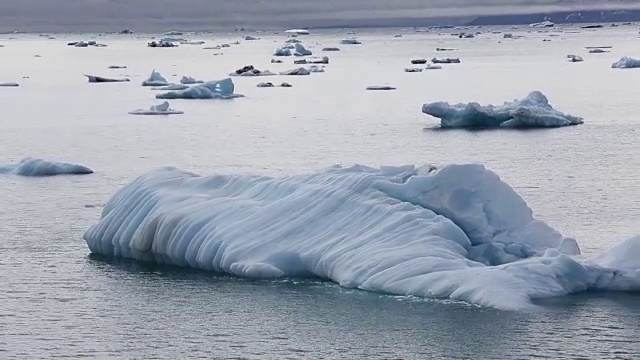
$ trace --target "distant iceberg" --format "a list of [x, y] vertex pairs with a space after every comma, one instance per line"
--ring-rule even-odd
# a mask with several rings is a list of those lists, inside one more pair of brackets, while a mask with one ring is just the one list
[[183, 76], [180, 81], [181, 84], [197, 84], [204, 83], [204, 81], [202, 80], [198, 80], [192, 77], [188, 76]]
[[340, 48], [336, 47], [326, 47], [322, 49], [322, 51], [329, 52], [333, 52], [340, 51]]
[[19, 87], [19, 84], [15, 82], [0, 82], [0, 87]]
[[127, 78], [125, 78], [115, 79], [98, 76], [90, 75], [84, 75], [88, 78], [88, 82], [93, 83], [97, 83], [118, 82], [128, 82], [131, 80]]
[[172, 168], [162, 168], [143, 175], [117, 191], [103, 209], [101, 219], [84, 233], [84, 238], [91, 253], [194, 268], [252, 278], [317, 277], [330, 280], [345, 287], [392, 294], [459, 300], [490, 307], [515, 310], [533, 308], [533, 300], [593, 290], [640, 291], [640, 237], [633, 238], [592, 259], [582, 258], [577, 241], [563, 236], [544, 222], [535, 218], [524, 200], [494, 173], [477, 164], [446, 166], [442, 168], [409, 166], [372, 168], [357, 165], [345, 168], [336, 166], [320, 172], [280, 178], [246, 175], [223, 175], [202, 176]]
[[108, 68], [111, 69], [126, 69], [127, 67], [128, 66], [118, 65], [109, 65]]
[[299, 67], [299, 68], [292, 69], [281, 72], [280, 71], [280, 75], [310, 75], [311, 73], [311, 71], [310, 70], [303, 67]]
[[82, 165], [50, 161], [36, 158], [25, 158], [17, 164], [0, 165], [0, 174], [9, 174], [32, 177], [60, 175], [75, 175], [92, 174], [94, 170]]
[[273, 56], [280, 56], [278, 57], [285, 56], [291, 56], [292, 54], [292, 52], [290, 48], [286, 47], [282, 47], [275, 50]]
[[458, 58], [434, 58], [430, 61], [435, 64], [456, 64], [461, 63], [460, 59]]
[[584, 60], [581, 56], [575, 55], [567, 55], [568, 61], [571, 62], [583, 62]]
[[639, 68], [640, 66], [640, 60], [633, 58], [624, 56], [620, 60], [616, 62], [611, 65], [611, 68], [625, 69], [632, 68]]
[[541, 21], [543, 22], [533, 23], [529, 25], [529, 26], [533, 28], [545, 28], [554, 27], [555, 25], [553, 22], [549, 21]]
[[175, 110], [170, 108], [170, 104], [166, 101], [158, 105], [153, 105], [146, 109], [140, 109], [134, 110], [129, 112], [129, 114], [136, 115], [167, 115], [180, 114], [184, 114], [184, 111]]
[[229, 78], [218, 81], [212, 81], [190, 87], [189, 89], [174, 91], [156, 95], [156, 98], [161, 99], [230, 99], [245, 96], [238, 94], [234, 94], [234, 82]]
[[259, 38], [249, 35], [247, 35], [242, 38], [247, 41], [259, 40]]
[[442, 69], [442, 66], [440, 65], [428, 64], [425, 68], [425, 70], [435, 70]]
[[550, 105], [548, 100], [541, 92], [533, 91], [525, 99], [506, 102], [502, 105], [498, 106], [489, 105], [483, 106], [477, 103], [459, 104], [451, 105], [445, 102], [437, 102], [424, 104], [422, 108], [423, 113], [439, 118], [443, 128], [495, 128], [499, 127], [508, 128], [555, 127], [583, 124], [583, 119], [557, 111]]
[[312, 73], [320, 73], [325, 72], [325, 67], [323, 66], [312, 65], [307, 69]]
[[345, 38], [340, 41], [340, 44], [349, 45], [356, 45], [361, 44], [363, 43], [354, 38]]
[[370, 86], [366, 87], [366, 90], [375, 90], [373, 91], [380, 90], [396, 90], [396, 88], [394, 87], [389, 86], [373, 85], [375, 86]]
[[305, 35], [309, 35], [309, 30], [303, 29], [289, 29], [284, 32], [288, 34]]
[[168, 81], [158, 72], [157, 73], [154, 69], [150, 75], [148, 79], [147, 79], [142, 82], [142, 86], [165, 86], [169, 85]]
[[256, 68], [252, 65], [248, 65], [238, 69], [233, 73], [229, 74], [229, 76], [268, 76], [277, 75], [267, 70], [262, 71]]
[[300, 43], [295, 43], [295, 48], [294, 55], [297, 56], [308, 56], [312, 55], [312, 52], [302, 44]]

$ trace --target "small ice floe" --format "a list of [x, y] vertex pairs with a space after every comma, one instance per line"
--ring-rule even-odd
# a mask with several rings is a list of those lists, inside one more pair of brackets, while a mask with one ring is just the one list
[[61, 175], [79, 175], [92, 174], [93, 170], [85, 166], [77, 164], [66, 163], [50, 161], [36, 158], [25, 158], [17, 164], [10, 164], [4, 165], [0, 164], [0, 174], [9, 174], [22, 176], [35, 177]]
[[425, 67], [425, 70], [435, 70], [442, 69], [442, 66], [439, 65], [429, 64]]
[[205, 41], [190, 41], [186, 40], [188, 41], [180, 41], [180, 44], [183, 45], [201, 45], [205, 44]]
[[591, 24], [589, 25], [585, 25], [580, 28], [584, 29], [590, 29], [603, 28], [604, 26], [600, 24]]
[[436, 102], [424, 104], [421, 112], [439, 119], [442, 128], [521, 128], [544, 127], [557, 127], [583, 124], [582, 118], [563, 113], [553, 108], [546, 97], [540, 91], [533, 91], [526, 98], [512, 101], [496, 106], [491, 105], [483, 106], [474, 102], [469, 103], [451, 104], [444, 102]]
[[122, 78], [116, 79], [103, 77], [99, 76], [89, 75], [85, 75], [88, 79], [89, 84], [90, 83], [101, 83], [122, 82], [128, 82], [131, 80], [127, 78]]
[[88, 47], [92, 46], [93, 47], [105, 47], [108, 45], [104, 44], [98, 43], [95, 41], [73, 41], [75, 42], [71, 42], [67, 43], [68, 46], [79, 47]]
[[401, 34], [396, 34], [395, 33], [394, 38], [401, 38], [404, 36]]
[[308, 56], [312, 55], [312, 52], [302, 44], [300, 43], [295, 43], [295, 46], [293, 55], [296, 56]]
[[623, 57], [618, 61], [612, 64], [611, 68], [625, 69], [632, 68], [640, 68], [640, 60], [633, 58], [625, 56], [626, 57]]
[[323, 66], [311, 65], [308, 69], [310, 72], [315, 73], [325, 72], [325, 67]]
[[237, 70], [233, 73], [229, 74], [229, 76], [270, 76], [275, 75], [277, 74], [271, 72], [268, 70], [260, 71], [262, 70], [257, 69], [252, 65], [248, 65]]
[[140, 109], [134, 110], [129, 112], [129, 114], [134, 115], [165, 115], [184, 114], [184, 112], [182, 111], [171, 109], [169, 102], [165, 101], [158, 105], [153, 105], [146, 109]]
[[460, 38], [475, 38], [475, 34], [471, 33], [462, 33], [457, 36]]
[[14, 82], [0, 82], [0, 87], [18, 87], [19, 85], [18, 83]]
[[322, 51], [329, 52], [333, 52], [340, 51], [340, 48], [336, 47], [326, 47], [322, 49]]
[[291, 48], [287, 47], [280, 47], [282, 48], [278, 48], [274, 51], [273, 56], [280, 56], [278, 57], [287, 56], [291, 56], [292, 54]]
[[421, 68], [405, 68], [404, 71], [410, 73], [418, 72], [422, 72], [424, 70]]
[[150, 75], [148, 79], [147, 79], [142, 82], [142, 86], [155, 86], [153, 87], [161, 86], [165, 86], [169, 85], [168, 81], [158, 72], [154, 69]]
[[250, 35], [247, 35], [243, 37], [244, 40], [249, 41], [259, 40], [261, 39]]
[[437, 64], [446, 64], [461, 63], [460, 59], [458, 58], [433, 58], [431, 61], [432, 63]]
[[387, 86], [383, 86], [373, 85], [375, 86], [370, 86], [366, 87], [366, 90], [378, 91], [379, 90], [396, 90], [396, 88], [395, 87]]
[[152, 87], [151, 90], [169, 91], [173, 91], [180, 90], [188, 89], [189, 87], [188, 85], [180, 84], [173, 84], [169, 85], [161, 87]]
[[204, 81], [202, 80], [198, 80], [192, 77], [188, 76], [183, 76], [180, 81], [181, 84], [197, 84], [204, 83]]
[[329, 64], [329, 57], [325, 56], [317, 58], [312, 58], [295, 60], [293, 64]]
[[174, 30], [166, 32], [162, 35], [167, 36], [181, 36], [185, 34], [181, 31], [172, 31]]
[[127, 67], [128, 66], [115, 65], [111, 65], [107, 67], [109, 68], [107, 69], [126, 69]]
[[454, 51], [458, 49], [448, 48], [436, 48], [436, 49], [437, 52], [441, 52]]
[[593, 48], [595, 49], [590, 49], [588, 52], [593, 54], [606, 53], [610, 51], [604, 50], [601, 48]]
[[163, 40], [156, 41], [152, 41], [147, 44], [148, 47], [157, 48], [155, 47], [164, 48], [177, 47], [179, 46], [170, 41], [167, 41], [163, 39]]
[[413, 59], [412, 61], [411, 59], [411, 64], [425, 64], [429, 61], [426, 59]]
[[340, 39], [340, 44], [347, 45], [355, 45], [361, 44], [363, 43], [354, 38], [345, 38], [341, 40]]
[[289, 29], [284, 32], [288, 34], [303, 35], [309, 35], [309, 30], [303, 29]]
[[[278, 86], [277, 86], [270, 82], [262, 82], [258, 84], [257, 83], [257, 87], [263, 88], [278, 87]], [[279, 85], [280, 88], [281, 87], [292, 87], [292, 85], [286, 82], [284, 82]]]
[[303, 67], [299, 67], [299, 68], [292, 69], [281, 72], [280, 71], [280, 75], [310, 75], [311, 73], [312, 72], [308, 69]]
[[567, 55], [568, 61], [571, 62], [582, 62], [584, 61], [583, 58], [577, 55], [573, 55], [569, 54], [571, 55]]
[[281, 63], [284, 61], [277, 59], [271, 59], [271, 62], [272, 64], [277, 63]]
[[533, 23], [529, 25], [530, 27], [535, 28], [545, 28], [554, 27], [555, 25], [553, 22], [549, 21], [542, 21], [544, 22]]
[[235, 87], [233, 81], [229, 78], [218, 81], [211, 81], [196, 85], [184, 90], [174, 91], [156, 95], [156, 99], [231, 99], [245, 96], [243, 95], [234, 93]]
[[504, 39], [512, 39], [514, 38], [513, 34], [509, 33], [504, 33], [503, 36]]

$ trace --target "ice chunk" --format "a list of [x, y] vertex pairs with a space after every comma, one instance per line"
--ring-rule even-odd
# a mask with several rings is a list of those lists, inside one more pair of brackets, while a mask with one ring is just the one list
[[305, 35], [309, 35], [309, 30], [303, 29], [289, 29], [284, 32], [288, 34]]
[[610, 52], [605, 50], [604, 50], [600, 48], [594, 48], [596, 49], [591, 49], [587, 52], [592, 53], [605, 53]]
[[148, 79], [147, 79], [142, 82], [142, 86], [166, 86], [170, 84], [167, 81], [160, 73], [155, 71], [155, 68], [150, 75]]
[[611, 67], [612, 68], [626, 69], [631, 68], [639, 68], [640, 66], [640, 60], [634, 58], [628, 57], [624, 56], [626, 57], [623, 57], [618, 61], [612, 64]]
[[183, 76], [180, 81], [181, 84], [197, 84], [204, 83], [204, 81], [195, 79], [195, 78], [188, 76]]
[[340, 41], [340, 44], [349, 45], [354, 45], [361, 44], [363, 43], [354, 38], [345, 38]]
[[201, 45], [205, 44], [205, 41], [180, 41], [180, 44], [185, 45]]
[[315, 73], [325, 72], [325, 67], [323, 66], [311, 65], [308, 69], [310, 72]]
[[[164, 48], [177, 47], [179, 46], [173, 43], [173, 42], [167, 39], [162, 39], [158, 41], [152, 41], [147, 44], [148, 47], [157, 48], [155, 47]], [[175, 39], [170, 39], [173, 40]]]
[[107, 78], [98, 76], [90, 75], [84, 75], [88, 78], [88, 82], [92, 83], [96, 83], [117, 82], [129, 82], [130, 80], [131, 79], [125, 78], [115, 79], [111, 78]]
[[189, 89], [174, 91], [156, 95], [156, 98], [161, 99], [230, 99], [244, 96], [239, 94], [234, 94], [234, 86], [233, 81], [229, 78], [218, 81], [212, 81], [190, 87]]
[[425, 70], [433, 70], [442, 69], [442, 66], [440, 65], [428, 64], [425, 68]]
[[17, 164], [0, 165], [0, 174], [9, 174], [33, 177], [42, 176], [65, 175], [74, 175], [91, 174], [94, 172], [86, 166], [68, 163], [57, 162], [34, 158], [25, 158]]
[[262, 82], [257, 84], [257, 87], [263, 88], [270, 87], [274, 87], [275, 85], [273, 83], [269, 82]]
[[533, 23], [529, 25], [530, 27], [535, 28], [543, 28], [554, 27], [555, 25], [553, 22], [549, 21], [542, 21], [544, 22]]
[[158, 105], [153, 105], [148, 109], [139, 109], [129, 112], [129, 114], [136, 115], [165, 115], [180, 114], [184, 114], [184, 111], [175, 110], [170, 108], [170, 104], [166, 101]]
[[535, 91], [522, 100], [514, 100], [499, 106], [482, 106], [477, 103], [459, 104], [451, 105], [445, 102], [438, 102], [423, 104], [422, 112], [440, 119], [441, 127], [454, 128], [469, 128], [478, 127], [482, 128], [505, 127], [556, 127], [583, 124], [582, 118], [563, 113], [554, 109], [549, 103], [548, 99], [541, 92]]
[[311, 71], [310, 70], [303, 67], [299, 67], [299, 68], [287, 70], [280, 73], [280, 75], [310, 75], [311, 73]]
[[320, 172], [281, 178], [245, 175], [216, 175], [203, 177], [173, 168], [163, 168], [143, 175], [117, 191], [103, 209], [101, 220], [86, 231], [84, 237], [92, 253], [195, 268], [247, 277], [320, 277], [348, 287], [386, 293], [462, 300], [477, 304], [508, 309], [530, 308], [533, 299], [564, 295], [589, 290], [640, 290], [639, 261], [640, 239], [629, 240], [594, 260], [579, 258], [577, 244], [533, 217], [531, 210], [522, 199], [494, 173], [476, 164], [447, 166], [439, 170], [432, 167], [417, 168], [413, 166], [370, 168], [363, 166], [344, 168], [336, 166]]
[[126, 69], [127, 67], [128, 66], [116, 65], [111, 65], [107, 67], [110, 69]]
[[322, 49], [322, 51], [329, 52], [333, 52], [340, 51], [340, 48], [336, 47], [326, 47]]
[[413, 59], [412, 61], [411, 59], [411, 64], [425, 64], [429, 61], [426, 59]]
[[405, 68], [404, 71], [407, 72], [412, 73], [417, 72], [421, 72], [424, 70], [421, 68]]
[[251, 41], [255, 40], [259, 40], [259, 38], [249, 35], [245, 35], [247, 36], [244, 36], [244, 40]]
[[237, 70], [233, 73], [229, 74], [231, 76], [270, 76], [275, 75], [277, 74], [271, 72], [268, 70], [262, 71], [258, 69], [257, 69], [252, 65], [248, 65]]
[[19, 85], [18, 83], [14, 82], [2, 82], [1, 84], [0, 82], [0, 87], [18, 87]]
[[397, 89], [395, 87], [387, 86], [373, 85], [375, 86], [369, 86], [365, 89], [368, 90], [393, 90]]
[[430, 61], [435, 64], [448, 64], [459, 63], [461, 62], [459, 58], [434, 58]]
[[281, 48], [276, 49], [273, 55], [274, 56], [291, 56], [292, 54], [292, 52], [290, 48], [285, 47], [281, 47]]
[[577, 55], [567, 55], [568, 61], [571, 62], [582, 62], [584, 61], [583, 58]]
[[300, 43], [295, 43], [295, 48], [294, 55], [297, 56], [308, 56], [312, 55], [312, 52], [302, 44]]

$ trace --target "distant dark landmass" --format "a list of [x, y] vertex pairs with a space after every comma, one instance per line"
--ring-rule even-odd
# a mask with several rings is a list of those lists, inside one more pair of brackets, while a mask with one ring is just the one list
[[516, 14], [479, 16], [467, 22], [463, 25], [475, 26], [482, 25], [518, 25], [536, 23], [547, 20], [557, 24], [568, 23], [599, 23], [622, 22], [631, 22], [640, 21], [640, 10], [616, 10], [618, 11], [608, 10], [604, 11], [598, 10], [590, 10], [586, 11], [563, 11], [547, 13]]

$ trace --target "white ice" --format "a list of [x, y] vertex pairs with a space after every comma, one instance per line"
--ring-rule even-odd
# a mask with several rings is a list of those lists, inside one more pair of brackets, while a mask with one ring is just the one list
[[280, 71], [280, 75], [310, 75], [311, 73], [311, 71], [310, 70], [303, 67], [299, 67], [299, 68], [292, 69], [281, 72]]
[[284, 32], [290, 34], [303, 35], [309, 35], [309, 30], [303, 29], [289, 29]]
[[196, 85], [184, 90], [172, 91], [156, 95], [156, 98], [161, 99], [228, 99], [240, 97], [244, 96], [239, 94], [234, 94], [235, 87], [233, 81], [229, 78], [218, 81], [210, 81], [202, 84]]
[[36, 158], [25, 158], [17, 164], [0, 165], [0, 174], [9, 174], [32, 177], [60, 175], [73, 175], [92, 174], [94, 170], [82, 165], [50, 161]]
[[136, 115], [167, 115], [180, 114], [184, 114], [184, 112], [179, 110], [175, 110], [170, 108], [170, 104], [166, 101], [158, 105], [153, 105], [146, 109], [140, 109], [134, 110], [129, 112], [129, 114]]
[[153, 87], [152, 90], [171, 91], [178, 90], [182, 90], [187, 89], [190, 87], [188, 85], [180, 84], [173, 84], [169, 85], [161, 87]]
[[354, 38], [345, 38], [340, 41], [340, 44], [351, 45], [355, 45], [362, 44], [360, 41]]
[[535, 219], [526, 203], [495, 174], [480, 165], [449, 165], [441, 169], [414, 166], [370, 168], [363, 166], [344, 168], [336, 166], [321, 172], [282, 178], [245, 175], [222, 175], [200, 176], [173, 168], [163, 168], [139, 177], [118, 191], [104, 207], [101, 220], [86, 231], [84, 237], [92, 253], [189, 267], [246, 277], [273, 278], [288, 276], [325, 278], [346, 287], [393, 294], [462, 300], [481, 305], [507, 309], [530, 308], [534, 299], [558, 296], [589, 290], [640, 291], [640, 238], [630, 239], [591, 261], [582, 258], [575, 240], [566, 238], [543, 222]]
[[154, 69], [150, 75], [148, 79], [147, 79], [142, 82], [142, 86], [165, 86], [169, 85], [168, 81], [158, 72]]
[[628, 57], [624, 56], [626, 57], [623, 57], [618, 61], [612, 64], [611, 67], [612, 68], [626, 69], [631, 68], [639, 68], [640, 66], [640, 60], [634, 58]]
[[556, 127], [583, 124], [582, 118], [563, 113], [554, 109], [549, 103], [548, 99], [540, 91], [533, 91], [526, 98], [505, 103], [499, 106], [490, 105], [484, 106], [474, 102], [466, 104], [451, 104], [444, 102], [437, 102], [424, 104], [421, 112], [440, 119], [441, 127], [452, 128], [486, 128], [505, 127], [516, 128], [539, 127]]
[[295, 43], [295, 48], [294, 55], [297, 56], [308, 56], [312, 55], [312, 52], [302, 44], [300, 43]]
[[198, 80], [192, 77], [188, 76], [183, 76], [180, 81], [181, 84], [197, 84], [204, 83], [204, 81], [202, 80]]

